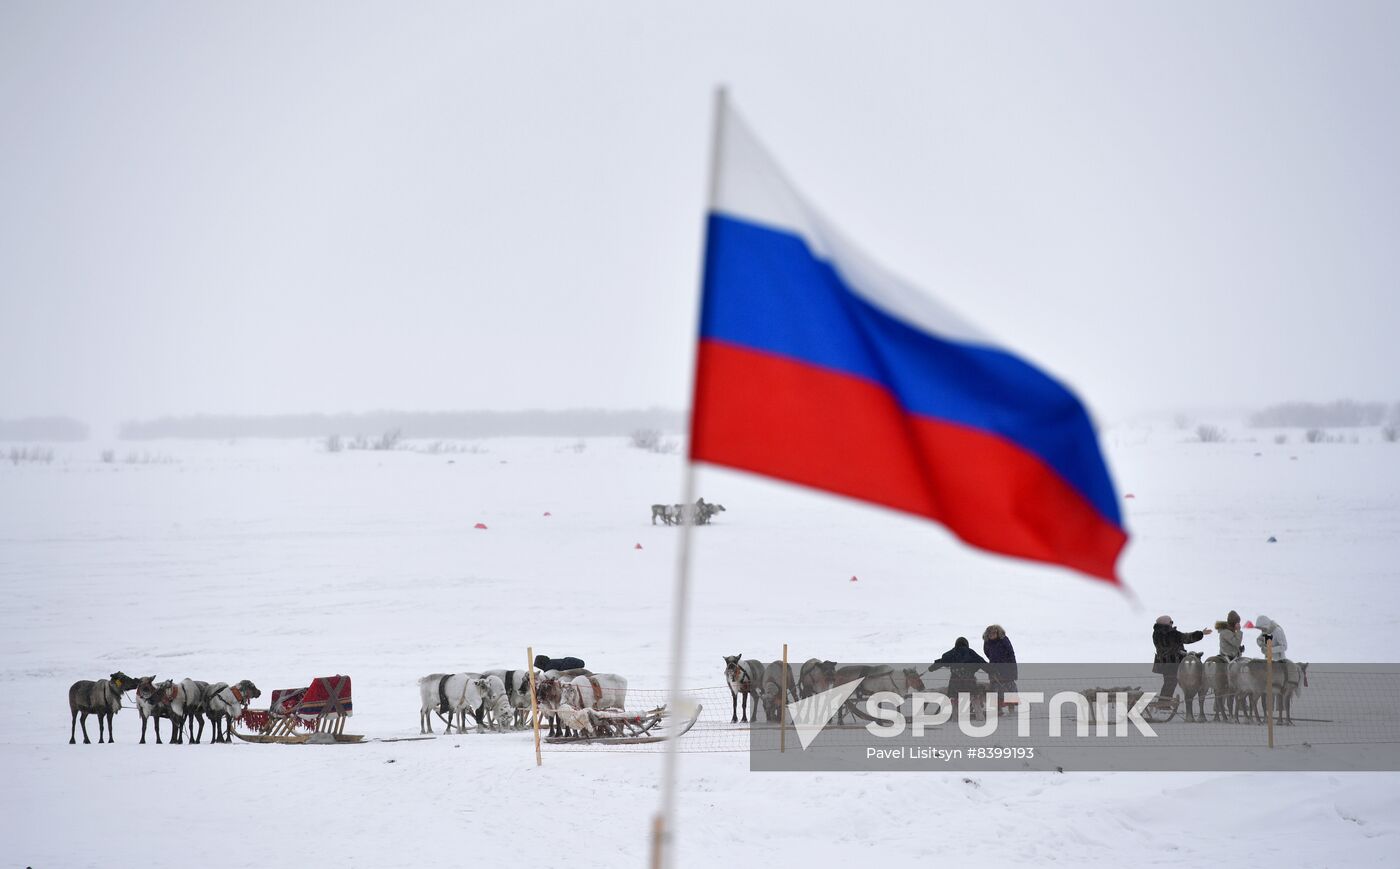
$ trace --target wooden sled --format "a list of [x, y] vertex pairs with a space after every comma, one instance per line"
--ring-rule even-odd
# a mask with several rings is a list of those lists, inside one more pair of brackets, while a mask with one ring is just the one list
[[239, 721], [255, 732], [244, 734], [231, 727], [229, 731], [243, 741], [268, 744], [357, 743], [364, 739], [363, 735], [344, 734], [345, 721], [353, 712], [350, 677], [337, 675], [332, 677], [317, 677], [307, 688], [273, 690], [268, 710], [245, 710]]
[[232, 734], [241, 740], [252, 743], [271, 744], [302, 744], [308, 741], [312, 734], [308, 733], [287, 735], [277, 735], [262, 733], [245, 734], [233, 729]]
[[635, 745], [662, 742], [671, 738], [679, 738], [684, 735], [695, 725], [704, 706], [697, 703], [693, 712], [674, 733], [658, 734], [651, 733], [662, 721], [671, 717], [664, 706], [642, 713], [627, 713], [615, 710], [594, 711], [595, 735], [571, 737], [546, 737], [545, 741], [550, 744]]

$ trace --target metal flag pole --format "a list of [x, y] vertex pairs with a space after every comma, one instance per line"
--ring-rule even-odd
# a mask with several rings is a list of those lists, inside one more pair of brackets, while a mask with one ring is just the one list
[[1274, 745], [1273, 689], [1273, 642], [1270, 636], [1266, 641], [1265, 649], [1266, 655], [1266, 677], [1265, 712], [1267, 723], [1267, 740], [1268, 748], [1273, 749]]
[[783, 667], [782, 676], [782, 692], [779, 707], [780, 739], [780, 753], [785, 753], [785, 741], [786, 719], [785, 712], [788, 701], [788, 681], [790, 673], [788, 658], [788, 644], [784, 642], [782, 660]]
[[[672, 611], [672, 641], [668, 710], [673, 723], [664, 754], [661, 787], [661, 804], [653, 825], [651, 869], [666, 869], [670, 864], [673, 844], [678, 762], [678, 735], [673, 724], [680, 720], [683, 698], [682, 687], [691, 559], [692, 533], [696, 518], [692, 511], [695, 497], [695, 465], [689, 454], [693, 446], [693, 418], [683, 481], [682, 524]], [[706, 226], [717, 197], [718, 169], [727, 96], [725, 87], [715, 89], [706, 216]], [[702, 259], [701, 294], [703, 299], [703, 263]]]

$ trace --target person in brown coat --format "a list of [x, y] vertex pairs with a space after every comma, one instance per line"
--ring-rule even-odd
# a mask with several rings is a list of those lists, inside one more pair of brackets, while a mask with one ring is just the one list
[[1231, 610], [1224, 621], [1216, 622], [1215, 627], [1218, 633], [1219, 645], [1219, 655], [1227, 661], [1232, 661], [1242, 653], [1242, 642], [1241, 617], [1236, 611]]
[[1175, 627], [1172, 618], [1166, 614], [1157, 619], [1153, 629], [1153, 639], [1155, 650], [1153, 672], [1163, 676], [1163, 685], [1159, 700], [1170, 700], [1177, 689], [1177, 665], [1186, 654], [1185, 645], [1197, 642], [1212, 632], [1209, 628], [1188, 633], [1184, 633]]

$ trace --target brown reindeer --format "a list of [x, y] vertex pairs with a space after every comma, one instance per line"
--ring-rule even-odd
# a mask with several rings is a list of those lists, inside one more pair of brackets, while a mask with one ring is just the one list
[[172, 703], [177, 693], [172, 679], [157, 683], [153, 675], [142, 677], [136, 682], [135, 693], [142, 726], [140, 744], [145, 744], [147, 723], [152, 723], [157, 744], [162, 744], [159, 721], [163, 718], [170, 719], [172, 728], [171, 739], [172, 744], [178, 741], [176, 730], [183, 721], [172, 708]]
[[772, 722], [779, 720], [782, 706], [797, 699], [797, 681], [793, 676], [790, 666], [780, 660], [776, 660], [766, 666], [761, 686], [760, 697], [766, 720]]
[[824, 661], [815, 658], [811, 658], [804, 662], [799, 672], [798, 682], [799, 686], [798, 691], [800, 697], [805, 698], [823, 692], [835, 686], [836, 682], [836, 662], [828, 660]]
[[755, 720], [757, 716], [760, 690], [765, 667], [761, 662], [755, 659], [742, 660], [742, 653], [723, 657], [725, 664], [724, 673], [732, 697], [732, 710], [731, 723], [739, 723], [739, 697], [743, 697], [743, 723], [749, 723], [749, 702], [752, 697]]
[[562, 684], [559, 678], [551, 676], [538, 680], [536, 684], [536, 700], [539, 712], [541, 724], [548, 723], [548, 730], [547, 735], [551, 737], [561, 735], [563, 731], [558, 709], [562, 701]]
[[121, 693], [134, 685], [134, 681], [119, 670], [106, 679], [77, 681], [70, 687], [68, 695], [71, 719], [70, 724], [70, 744], [76, 744], [76, 732], [81, 714], [81, 727], [84, 734], [83, 744], [91, 744], [86, 728], [86, 720], [89, 714], [97, 714], [99, 727], [99, 744], [104, 743], [104, 722], [107, 743], [114, 742], [113, 717], [121, 708]]
[[[1206, 680], [1206, 668], [1202, 661], [1202, 653], [1198, 651], [1187, 651], [1177, 665], [1178, 684], [1185, 696], [1185, 718], [1187, 722], [1205, 721], [1205, 699], [1209, 689], [1209, 685]], [[1199, 716], [1193, 715], [1193, 703], [1199, 712]]]

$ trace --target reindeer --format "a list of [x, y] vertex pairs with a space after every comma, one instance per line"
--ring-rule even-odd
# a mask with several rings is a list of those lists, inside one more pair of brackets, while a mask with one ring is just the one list
[[519, 728], [527, 725], [530, 712], [530, 674], [528, 670], [514, 670], [496, 669], [484, 671], [483, 675], [489, 678], [493, 676], [501, 679], [513, 711], [512, 727]]
[[1234, 715], [1236, 697], [1230, 686], [1229, 677], [1229, 661], [1224, 656], [1216, 655], [1204, 660], [1204, 673], [1205, 687], [1203, 691], [1208, 690], [1213, 696], [1213, 711], [1212, 720], [1216, 722], [1229, 721]]
[[114, 742], [113, 716], [121, 709], [121, 693], [135, 684], [133, 679], [118, 670], [106, 679], [77, 681], [69, 688], [68, 697], [71, 717], [70, 726], [70, 744], [76, 744], [76, 732], [81, 714], [81, 728], [84, 734], [83, 744], [91, 744], [86, 728], [86, 720], [89, 714], [97, 714], [99, 727], [99, 744], [104, 743], [104, 721], [107, 743]]
[[743, 697], [743, 723], [749, 723], [749, 701], [752, 697], [755, 719], [757, 715], [759, 701], [758, 692], [763, 678], [764, 666], [761, 662], [755, 659], [742, 660], [742, 653], [723, 657], [725, 664], [724, 672], [732, 699], [732, 712], [731, 723], [739, 723], [739, 697]]
[[551, 672], [538, 681], [536, 687], [536, 696], [541, 724], [548, 723], [548, 736], [559, 736], [566, 725], [561, 723], [560, 712], [562, 701], [562, 679]]
[[162, 743], [159, 733], [159, 720], [164, 717], [171, 721], [171, 744], [181, 743], [185, 716], [183, 695], [180, 689], [171, 679], [157, 683], [154, 676], [147, 676], [138, 680], [136, 691], [137, 705], [142, 721], [142, 736], [139, 744], [145, 744], [146, 723], [153, 720], [157, 745]]
[[620, 675], [608, 673], [580, 675], [567, 680], [561, 680], [561, 702], [577, 709], [623, 709], [625, 705], [628, 680]]
[[488, 680], [479, 673], [458, 673], [446, 675], [438, 674], [419, 680], [420, 690], [427, 708], [436, 705], [439, 716], [444, 718], [446, 725], [444, 733], [451, 733], [454, 725], [459, 733], [465, 733], [468, 714], [472, 717], [479, 732], [485, 729], [484, 721], [480, 713], [488, 691]]
[[486, 714], [492, 720], [497, 731], [503, 731], [508, 728], [515, 729], [516, 725], [516, 707], [512, 705], [510, 697], [506, 693], [502, 693], [487, 701]]
[[597, 734], [597, 719], [596, 714], [591, 708], [581, 708], [577, 709], [565, 703], [557, 708], [557, 715], [560, 721], [562, 733], [566, 735], [587, 736], [593, 736]]
[[1291, 707], [1293, 699], [1308, 683], [1307, 674], [1308, 664], [1286, 660], [1274, 661], [1272, 687], [1269, 692], [1267, 662], [1259, 659], [1236, 659], [1245, 662], [1239, 669], [1237, 676], [1232, 663], [1232, 676], [1236, 676], [1238, 683], [1249, 691], [1249, 701], [1246, 716], [1257, 723], [1266, 723], [1267, 708], [1263, 702], [1267, 696], [1271, 699], [1276, 723], [1282, 725], [1292, 725]]
[[[1205, 677], [1205, 667], [1202, 661], [1202, 654], [1198, 651], [1187, 651], [1177, 666], [1178, 682], [1185, 697], [1185, 721], [1194, 723], [1198, 720], [1204, 724], [1205, 718], [1204, 705], [1208, 687]], [[1193, 715], [1192, 702], [1194, 701], [1199, 710], [1199, 719]]]
[[846, 713], [850, 711], [853, 716], [860, 716], [858, 704], [873, 694], [882, 691], [892, 691], [899, 694], [898, 686], [891, 667], [887, 665], [844, 665], [835, 667], [833, 685], [842, 685], [857, 681], [857, 687], [837, 711], [836, 724], [843, 724]]
[[[892, 672], [886, 681], [876, 680], [874, 691], [890, 691], [903, 697], [904, 701], [901, 706], [907, 704], [912, 715], [912, 698], [915, 693], [925, 692], [926, 688], [919, 670], [909, 667], [905, 667], [897, 678]], [[866, 685], [872, 684], [867, 680]]]
[[1255, 680], [1255, 672], [1249, 665], [1253, 663], [1253, 659], [1241, 656], [1230, 662], [1227, 667], [1228, 688], [1233, 698], [1233, 722], [1239, 724], [1242, 716], [1246, 722], [1262, 723], [1262, 719], [1255, 712], [1258, 700], [1264, 689], [1265, 680], [1263, 671], [1259, 670], [1259, 678]]
[[480, 724], [500, 732], [513, 721], [511, 701], [502, 677], [493, 673], [484, 673], [480, 685], [481, 705], [477, 708], [475, 716]]
[[[186, 678], [180, 683], [179, 687], [184, 697], [184, 704], [189, 731], [189, 737], [191, 744], [197, 744], [201, 741], [206, 719], [206, 697], [210, 683]], [[196, 722], [198, 722], [198, 735], [196, 735]]]
[[720, 512], [727, 512], [722, 505], [706, 501], [701, 497], [693, 504], [653, 505], [653, 522], [659, 516], [668, 524], [683, 524], [704, 525], [709, 523], [713, 516]]
[[824, 661], [814, 658], [805, 661], [799, 672], [798, 687], [799, 697], [804, 698], [823, 692], [835, 686], [836, 662], [828, 660]]
[[1308, 663], [1295, 663], [1286, 659], [1282, 662], [1284, 666], [1283, 690], [1278, 702], [1279, 710], [1279, 722], [1290, 726], [1294, 724], [1291, 714], [1291, 707], [1294, 697], [1301, 693], [1301, 689], [1308, 686]]
[[561, 677], [550, 674], [537, 684], [537, 696], [541, 715], [550, 722], [548, 735], [570, 737], [595, 733], [598, 721], [594, 709], [622, 709], [625, 704], [627, 680], [620, 675], [603, 673]]
[[234, 685], [219, 683], [209, 686], [204, 696], [204, 706], [212, 729], [211, 744], [219, 742], [230, 743], [232, 724], [241, 717], [250, 700], [260, 697], [261, 693], [252, 681], [244, 679]]
[[[433, 673], [419, 679], [418, 684], [420, 691], [420, 734], [432, 734], [431, 714], [439, 705], [439, 686], [448, 674]], [[442, 709], [439, 714], [445, 714], [446, 709]]]
[[786, 703], [797, 700], [797, 682], [789, 666], [780, 660], [775, 660], [765, 668], [759, 694], [767, 721], [779, 721], [782, 708]]

